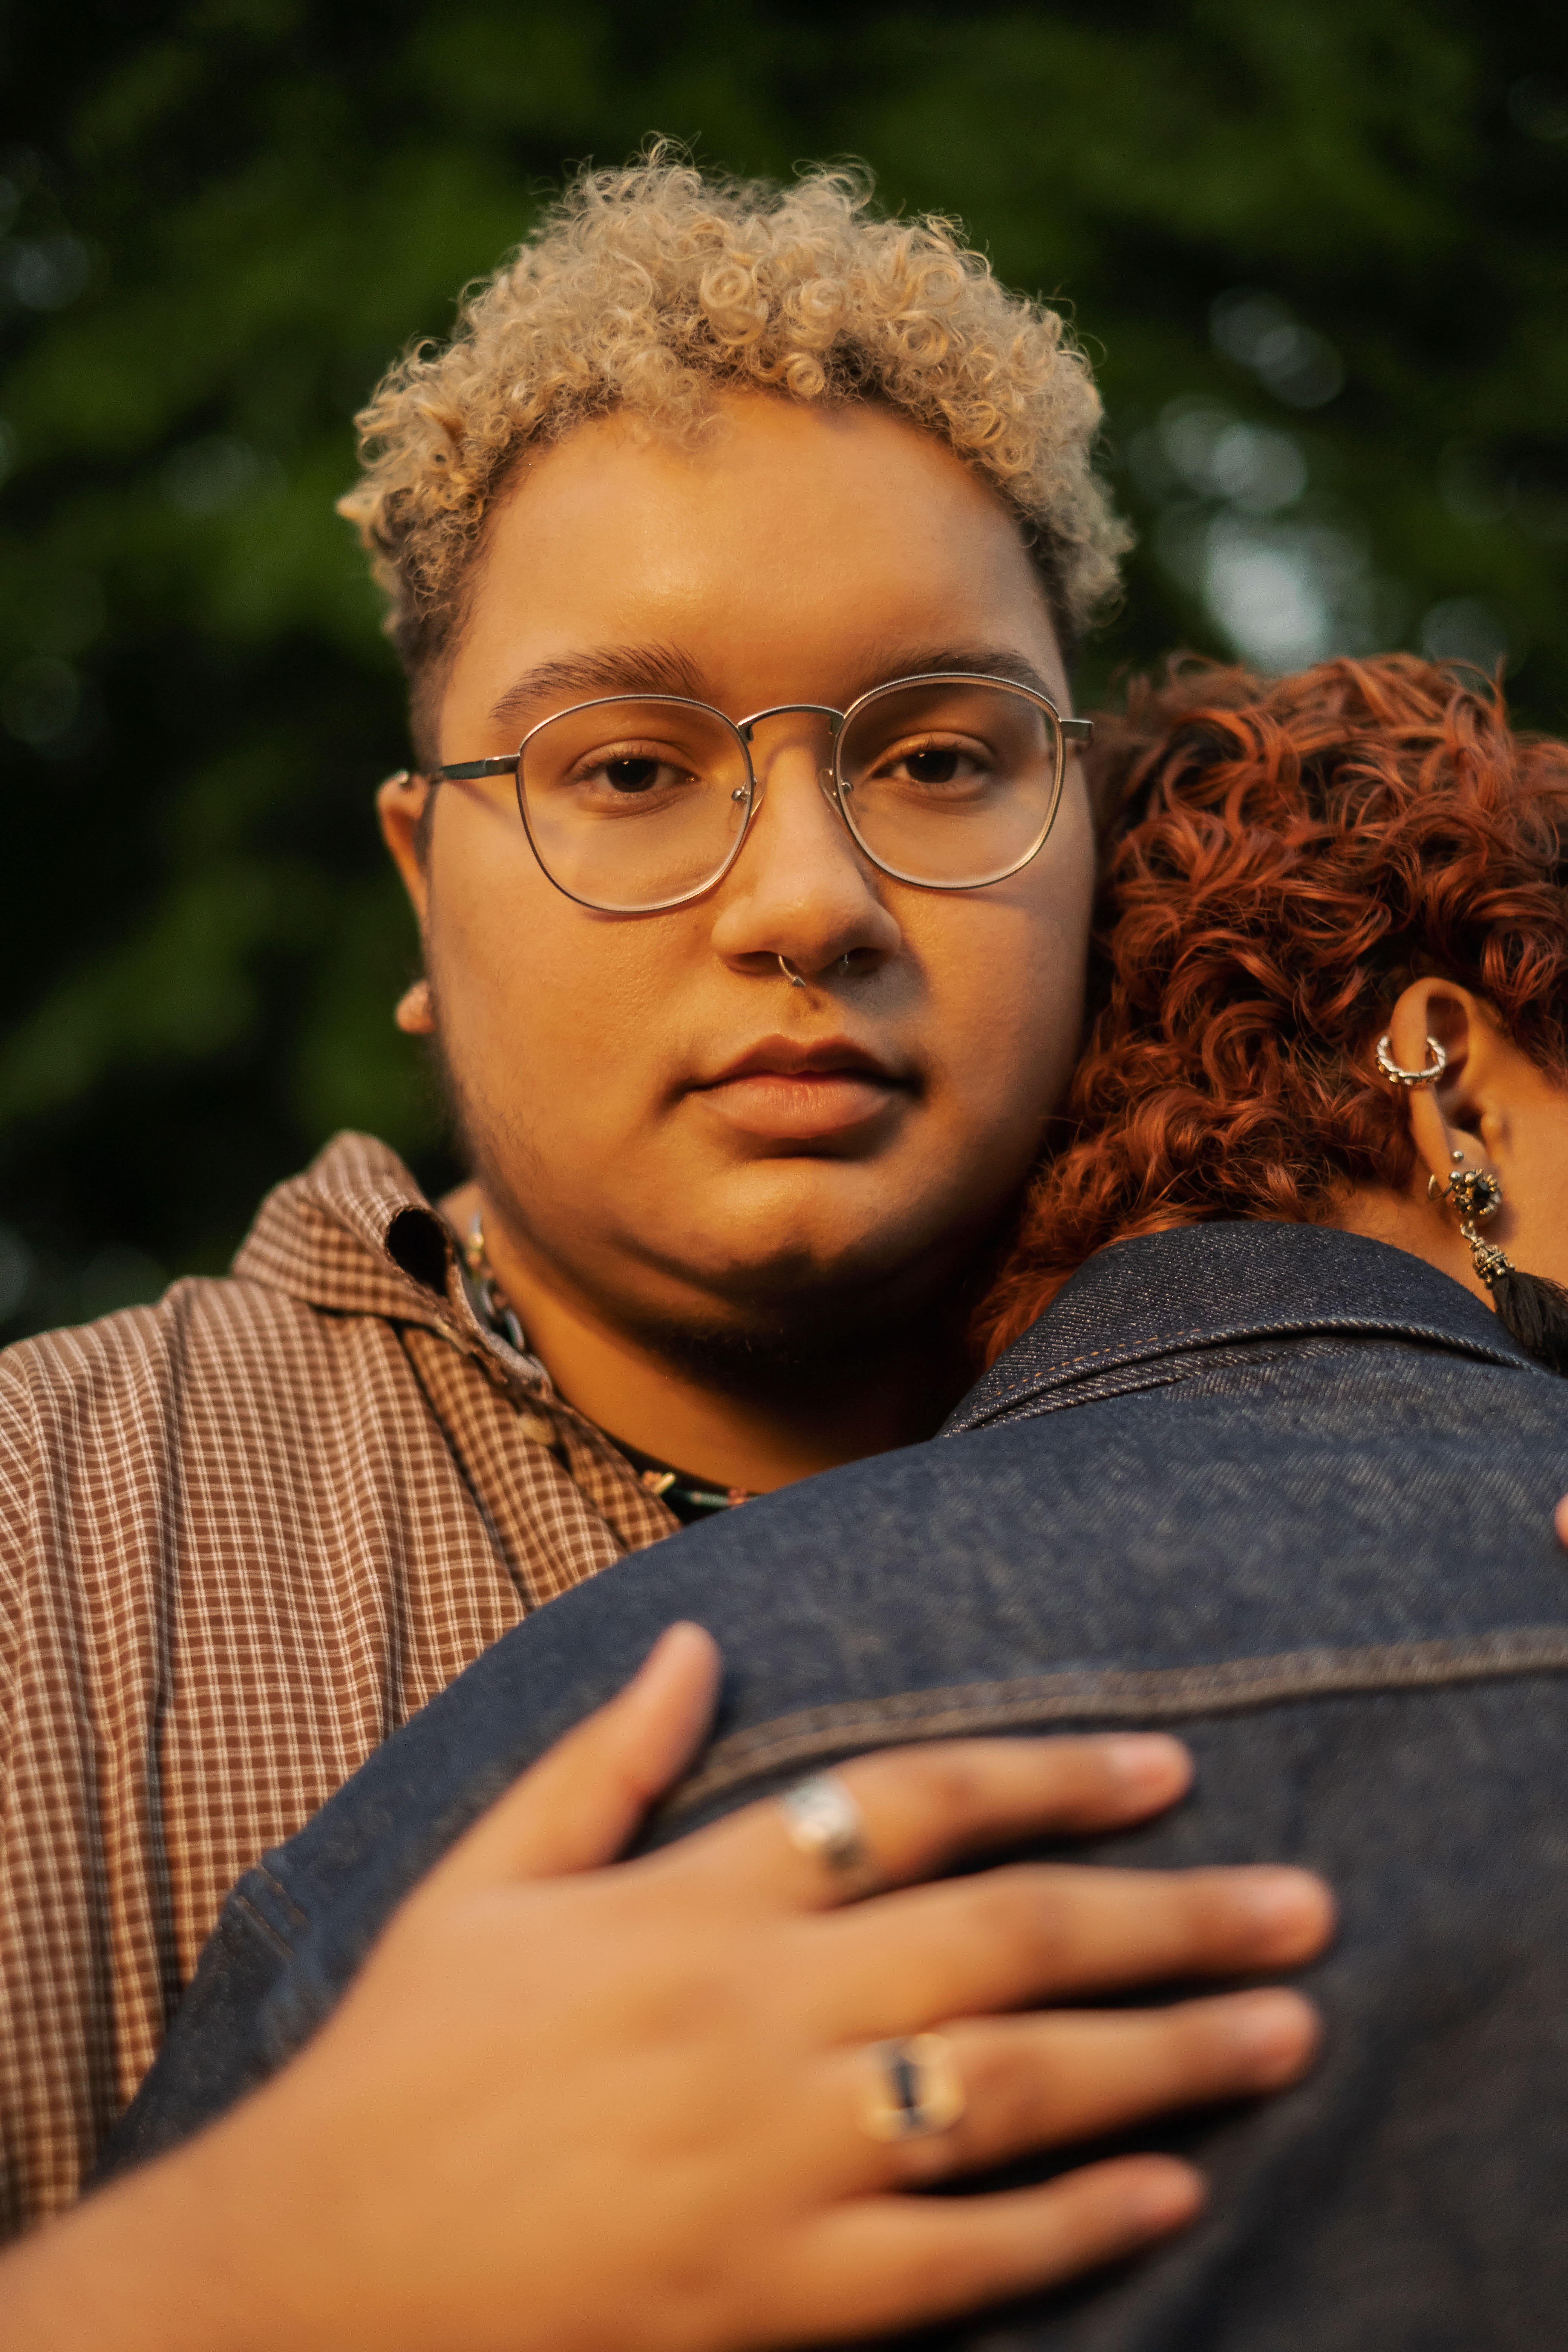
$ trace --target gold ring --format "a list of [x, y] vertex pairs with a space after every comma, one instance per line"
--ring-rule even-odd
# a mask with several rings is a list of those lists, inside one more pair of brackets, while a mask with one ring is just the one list
[[867, 2053], [873, 2065], [873, 2079], [861, 2107], [860, 2123], [868, 2136], [881, 2142], [938, 2134], [951, 2127], [965, 2111], [965, 2095], [952, 2044], [944, 2035], [924, 2033], [870, 2044]]

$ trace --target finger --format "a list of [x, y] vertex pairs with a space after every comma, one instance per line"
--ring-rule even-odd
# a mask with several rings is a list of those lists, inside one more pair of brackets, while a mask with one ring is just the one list
[[1334, 1925], [1333, 1899], [1321, 1880], [1300, 1870], [1263, 1866], [1145, 1873], [1063, 1864], [1016, 1865], [883, 1898], [822, 1921], [816, 1933], [824, 2014], [835, 2033], [855, 2038], [911, 2033], [941, 2020], [1194, 1976], [1237, 1974], [1300, 1965], [1324, 1948]]
[[[965, 2100], [962, 2112], [944, 2130], [879, 2142], [860, 2126], [847, 2158], [845, 2190], [924, 2184], [1044, 2148], [1089, 2139], [1173, 2108], [1266, 2095], [1298, 2080], [1309, 2069], [1321, 2042], [1321, 2019], [1310, 2001], [1288, 1989], [1268, 1989], [1209, 1998], [1147, 2011], [1056, 2013], [1044, 2018], [963, 2021], [942, 2029]], [[823, 2099], [855, 2124], [886, 2089], [881, 2062], [873, 2047], [838, 2053], [824, 2070]]]
[[[862, 1816], [866, 1851], [879, 1885], [900, 1885], [928, 1876], [965, 1852], [1046, 1834], [1101, 1831], [1134, 1822], [1172, 1803], [1190, 1786], [1193, 1761], [1181, 1743], [1158, 1733], [939, 1742], [879, 1752], [846, 1764], [834, 1772]], [[827, 1908], [866, 1891], [865, 1877], [838, 1876], [821, 1857], [795, 1844], [783, 1806], [768, 1800], [691, 1838], [685, 1850], [690, 1868], [710, 1870], [752, 1901], [764, 1890], [781, 1896], [790, 1907]]]
[[710, 1725], [721, 1666], [717, 1645], [703, 1628], [683, 1622], [666, 1630], [637, 1675], [614, 1698], [574, 1727], [512, 1786], [452, 1850], [427, 1885], [489, 1884], [499, 1878], [534, 1878], [583, 1871], [614, 1860], [654, 1802], [689, 1765]]
[[1554, 1516], [1554, 1528], [1559, 1539], [1564, 1546], [1568, 1546], [1568, 1496], [1564, 1496], [1556, 1506]]
[[1206, 2192], [1200, 2174], [1174, 2158], [1145, 2154], [1089, 2166], [1038, 2189], [964, 2199], [874, 2198], [838, 2204], [813, 2226], [796, 2266], [795, 2309], [781, 2315], [791, 2333], [832, 2333], [835, 2340], [953, 2315], [980, 2305], [1052, 2287], [1088, 2270], [1133, 2253], [1190, 2221], [1201, 2210]]

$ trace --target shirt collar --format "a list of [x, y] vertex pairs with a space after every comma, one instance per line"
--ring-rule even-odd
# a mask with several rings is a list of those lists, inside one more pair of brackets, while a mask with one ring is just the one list
[[942, 1434], [955, 1434], [1040, 1405], [1049, 1396], [1118, 1370], [1226, 1343], [1322, 1332], [1402, 1339], [1493, 1363], [1540, 1370], [1481, 1300], [1420, 1258], [1390, 1245], [1338, 1230], [1296, 1223], [1216, 1222], [1131, 1238], [1100, 1251], [1075, 1274], [1045, 1313], [985, 1374], [951, 1416]]
[[350, 1132], [337, 1135], [305, 1172], [279, 1185], [268, 1195], [233, 1263], [233, 1275], [287, 1293], [321, 1310], [374, 1317], [436, 1330], [509, 1384], [547, 1393], [550, 1385], [542, 1369], [487, 1330], [476, 1315], [464, 1286], [458, 1239], [395, 1152], [373, 1137]]

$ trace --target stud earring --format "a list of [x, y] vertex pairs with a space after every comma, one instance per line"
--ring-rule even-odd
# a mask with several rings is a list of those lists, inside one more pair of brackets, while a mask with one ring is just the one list
[[410, 986], [397, 1002], [394, 1014], [395, 1025], [405, 1034], [432, 1034], [435, 1024], [429, 984], [426, 979], [421, 978]]
[[[1428, 1179], [1428, 1196], [1452, 1208], [1458, 1216], [1460, 1234], [1470, 1248], [1475, 1272], [1489, 1292], [1500, 1321], [1525, 1351], [1559, 1375], [1568, 1375], [1568, 1291], [1549, 1278], [1520, 1272], [1503, 1251], [1486, 1241], [1478, 1229], [1480, 1222], [1494, 1215], [1503, 1203], [1503, 1191], [1499, 1177], [1486, 1170], [1462, 1166], [1440, 1187], [1436, 1174]], [[1463, 1152], [1453, 1152], [1451, 1157], [1462, 1160]]]

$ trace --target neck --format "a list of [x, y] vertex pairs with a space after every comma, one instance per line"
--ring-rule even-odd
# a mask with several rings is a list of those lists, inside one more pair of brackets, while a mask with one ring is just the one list
[[[959, 1296], [895, 1319], [879, 1318], [873, 1332], [847, 1339], [842, 1329], [795, 1341], [731, 1331], [689, 1339], [674, 1328], [650, 1336], [616, 1322], [515, 1246], [499, 1223], [486, 1218], [484, 1237], [491, 1270], [562, 1397], [611, 1436], [721, 1487], [765, 1493], [815, 1473], [929, 1438], [971, 1384], [976, 1370], [964, 1339], [970, 1300]], [[467, 1234], [480, 1201], [470, 1184], [441, 1203], [460, 1234]]]
[[1490, 1294], [1475, 1271], [1472, 1257], [1451, 1213], [1426, 1197], [1426, 1169], [1421, 1166], [1408, 1191], [1401, 1192], [1386, 1187], [1367, 1186], [1356, 1188], [1346, 1196], [1332, 1222], [1342, 1229], [1401, 1248], [1427, 1262], [1491, 1306]]

